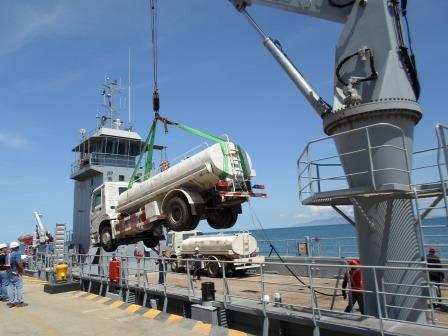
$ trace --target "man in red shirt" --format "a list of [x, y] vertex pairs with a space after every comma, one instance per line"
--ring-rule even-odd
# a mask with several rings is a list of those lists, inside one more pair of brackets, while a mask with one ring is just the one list
[[361, 314], [364, 314], [363, 300], [362, 285], [362, 281], [361, 270], [355, 266], [360, 264], [359, 259], [354, 259], [350, 261], [350, 270], [344, 276], [342, 287], [342, 294], [344, 299], [348, 297], [345, 290], [349, 282], [350, 286], [349, 297], [348, 304], [344, 312], [352, 312], [354, 305], [357, 301]]

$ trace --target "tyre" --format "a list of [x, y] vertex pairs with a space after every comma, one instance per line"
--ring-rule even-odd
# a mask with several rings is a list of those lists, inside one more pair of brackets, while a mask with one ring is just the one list
[[207, 263], [207, 272], [209, 277], [216, 278], [220, 277], [221, 271], [219, 265], [219, 263], [213, 260], [213, 261]]
[[100, 234], [100, 243], [102, 248], [107, 252], [111, 252], [115, 251], [118, 246], [114, 239], [112, 238], [112, 234], [110, 225], [108, 224], [102, 227]]
[[166, 216], [165, 224], [168, 229], [175, 231], [188, 231], [195, 223], [194, 221], [196, 216], [192, 216], [189, 210], [189, 206], [183, 198], [177, 197], [172, 197], [168, 202], [165, 208], [165, 212]]
[[[170, 262], [170, 268], [172, 272], [176, 273], [180, 272], [179, 265], [178, 267], [178, 262], [177, 260]], [[172, 256], [171, 258], [176, 258], [176, 256]]]
[[236, 276], [241, 277], [245, 276], [247, 273], [247, 269], [239, 269], [241, 270], [236, 270], [235, 273]]
[[159, 243], [159, 239], [153, 236], [151, 236], [143, 240], [143, 243], [146, 248], [152, 248], [156, 247]]
[[217, 210], [216, 210], [207, 214], [207, 221], [210, 226], [215, 229], [224, 229], [231, 228], [236, 222], [238, 217], [238, 213], [233, 213], [231, 207], [227, 207]]
[[192, 216], [192, 220], [190, 225], [186, 231], [188, 231], [195, 230], [198, 225], [201, 218], [199, 217], [201, 216]]

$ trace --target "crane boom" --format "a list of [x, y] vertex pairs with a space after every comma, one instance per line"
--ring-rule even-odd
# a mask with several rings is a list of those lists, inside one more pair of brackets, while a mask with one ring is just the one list
[[230, 0], [236, 9], [240, 11], [253, 4], [262, 5], [274, 8], [311, 16], [332, 21], [345, 23], [355, 1], [349, 0], [313, 0], [315, 1], [307, 0]]
[[44, 242], [45, 244], [46, 233], [45, 228], [42, 222], [41, 218], [41, 214], [40, 214], [36, 211], [35, 210], [34, 215], [37, 226], [37, 232], [39, 236], [39, 243], [43, 244]]

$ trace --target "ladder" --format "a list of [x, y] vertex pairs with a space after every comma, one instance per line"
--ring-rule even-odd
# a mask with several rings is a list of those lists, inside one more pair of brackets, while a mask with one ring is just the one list
[[64, 262], [65, 243], [66, 233], [66, 224], [56, 224], [54, 242], [54, 246], [55, 262], [56, 264]]
[[[233, 176], [234, 182], [238, 183], [243, 190], [246, 190], [245, 179], [243, 167], [243, 164], [240, 157], [240, 152], [237, 146], [228, 142], [226, 142], [226, 147], [227, 145], [229, 155], [230, 169]], [[235, 183], [233, 187], [235, 190]]]

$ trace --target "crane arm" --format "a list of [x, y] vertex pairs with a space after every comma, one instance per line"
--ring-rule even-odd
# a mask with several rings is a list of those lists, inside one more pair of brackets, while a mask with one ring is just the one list
[[40, 243], [44, 243], [45, 241], [45, 234], [46, 232], [43, 224], [41, 219], [41, 215], [36, 211], [34, 213], [35, 220], [36, 220]]
[[311, 16], [323, 19], [342, 23], [346, 22], [348, 16], [355, 2], [354, 0], [230, 0], [237, 10], [240, 11], [253, 4], [262, 5], [283, 10]]

